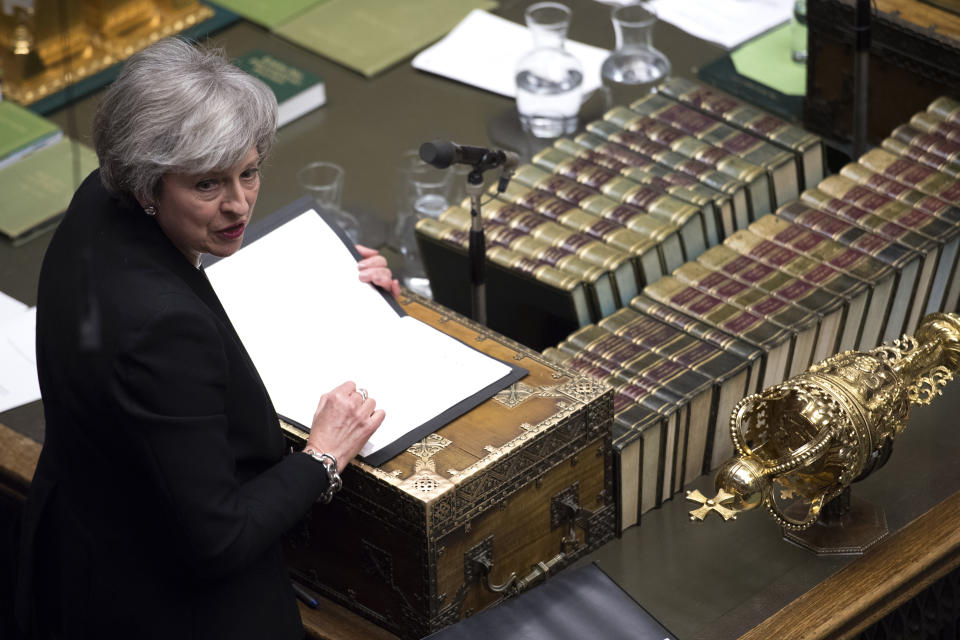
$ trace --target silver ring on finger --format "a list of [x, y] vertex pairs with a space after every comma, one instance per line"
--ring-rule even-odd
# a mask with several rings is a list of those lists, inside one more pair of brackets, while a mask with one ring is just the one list
[[368, 397], [368, 393], [366, 389], [358, 387], [356, 390], [357, 393], [359, 393], [362, 399], [362, 403], [366, 401]]

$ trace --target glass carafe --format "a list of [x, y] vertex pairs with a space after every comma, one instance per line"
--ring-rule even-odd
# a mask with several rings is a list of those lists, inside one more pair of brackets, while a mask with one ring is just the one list
[[653, 46], [653, 29], [657, 19], [656, 14], [642, 3], [615, 7], [611, 14], [616, 40], [616, 48], [601, 65], [601, 77], [608, 96], [608, 106], [625, 105], [644, 96], [670, 74], [671, 66], [667, 57]]
[[566, 6], [555, 2], [541, 2], [529, 6], [525, 12], [525, 20], [534, 41], [534, 49], [518, 61], [516, 72], [517, 109], [523, 129], [537, 138], [553, 138], [572, 133], [577, 129], [577, 117], [581, 103], [583, 76], [583, 68], [578, 59], [566, 51], [564, 47], [572, 11]]

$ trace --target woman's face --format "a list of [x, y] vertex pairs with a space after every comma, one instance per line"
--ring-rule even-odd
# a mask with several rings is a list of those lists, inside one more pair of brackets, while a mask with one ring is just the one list
[[162, 179], [160, 196], [156, 204], [157, 212], [156, 220], [166, 235], [192, 264], [197, 264], [201, 252], [223, 257], [237, 252], [242, 243], [244, 231], [250, 219], [257, 197], [260, 184], [259, 171], [259, 153], [252, 147], [242, 161], [226, 170], [195, 175], [175, 173], [166, 174]]

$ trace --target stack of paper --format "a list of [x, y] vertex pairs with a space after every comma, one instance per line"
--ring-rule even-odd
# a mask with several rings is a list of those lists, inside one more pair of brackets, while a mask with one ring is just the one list
[[656, 12], [659, 18], [692, 35], [730, 49], [790, 19], [792, 15], [795, 0], [650, 0], [647, 4]]
[[[480, 10], [474, 10], [465, 18], [443, 39], [414, 58], [413, 64], [415, 68], [449, 78], [508, 97], [516, 97], [515, 79], [516, 67], [518, 60], [532, 49], [532, 39], [526, 27]], [[579, 59], [584, 68], [583, 93], [585, 97], [601, 86], [600, 67], [610, 51], [573, 41], [567, 41], [566, 50]]]
[[3, 365], [0, 369], [0, 412], [8, 410], [40, 399], [40, 394], [35, 356], [35, 308], [30, 308], [0, 291], [0, 361]]

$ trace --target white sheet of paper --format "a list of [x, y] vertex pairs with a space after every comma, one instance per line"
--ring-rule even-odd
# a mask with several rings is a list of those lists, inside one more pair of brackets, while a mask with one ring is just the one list
[[387, 416], [360, 454], [369, 455], [507, 374], [511, 368], [410, 317], [399, 316], [374, 286], [358, 281], [356, 260], [332, 229], [311, 209], [241, 249], [237, 253], [208, 267], [205, 271], [266, 386], [278, 413], [309, 428], [320, 395], [349, 380], [366, 389]]
[[17, 315], [27, 310], [27, 305], [0, 291], [0, 322]]
[[[483, 10], [474, 9], [442, 39], [416, 56], [412, 63], [414, 68], [446, 77], [508, 97], [516, 96], [515, 78], [517, 61], [534, 47], [532, 38], [525, 26], [493, 15]], [[601, 86], [600, 65], [609, 54], [608, 50], [568, 40], [565, 49], [580, 60], [584, 68], [583, 93], [584, 99]]]
[[33, 307], [8, 317], [0, 322], [0, 363], [4, 363], [0, 369], [0, 412], [38, 400], [41, 398], [38, 380], [35, 352], [36, 309]]
[[717, 44], [727, 49], [731, 49], [756, 36], [791, 19], [795, 0], [650, 0], [649, 5], [657, 14], [658, 18], [694, 36]]

